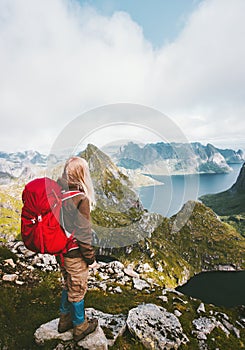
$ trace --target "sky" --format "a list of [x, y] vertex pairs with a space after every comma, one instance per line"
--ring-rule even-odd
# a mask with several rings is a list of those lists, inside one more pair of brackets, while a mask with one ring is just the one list
[[[67, 135], [63, 130], [69, 130], [71, 139], [73, 131], [69, 126], [78, 118], [86, 123], [86, 134], [81, 129], [81, 139], [96, 142], [100, 145], [125, 137], [127, 122], [130, 130], [128, 138], [150, 142], [162, 141], [158, 134], [159, 125], [169, 119], [189, 142], [198, 141], [204, 144], [211, 143], [222, 148], [245, 149], [245, 68], [245, 22], [245, 0], [92, 0], [0, 0], [0, 115], [1, 119], [0, 140], [0, 151], [12, 152], [30, 149], [48, 153], [58, 139]], [[126, 118], [116, 113], [111, 113], [109, 120], [105, 115], [103, 106], [121, 104], [140, 106], [152, 109], [152, 116]], [[168, 129], [163, 136], [168, 140]], [[158, 113], [163, 113], [162, 123]], [[101, 107], [103, 114], [97, 114]], [[130, 127], [137, 124], [137, 130]]]

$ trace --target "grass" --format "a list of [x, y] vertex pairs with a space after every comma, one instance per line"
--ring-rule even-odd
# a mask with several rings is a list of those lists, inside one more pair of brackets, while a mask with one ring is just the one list
[[217, 194], [211, 194], [200, 197], [200, 200], [207, 206], [213, 209], [217, 214], [222, 216], [229, 215], [235, 215], [244, 214], [245, 206], [245, 194], [243, 193], [238, 193], [236, 192], [235, 194], [231, 191], [228, 190]]
[[0, 348], [3, 349], [14, 350], [19, 349], [23, 350], [36, 349], [40, 348], [34, 343], [33, 335], [36, 329], [42, 324], [54, 318], [58, 317], [59, 301], [60, 291], [59, 274], [55, 273], [40, 273], [40, 282], [31, 287], [26, 285], [18, 286], [7, 283], [2, 284], [0, 290], [0, 298], [1, 302], [0, 307], [0, 327], [1, 331], [0, 340]]
[[[32, 286], [25, 285], [21, 286], [17, 286], [7, 283], [2, 283], [0, 290], [0, 296], [1, 300], [0, 309], [0, 349], [17, 350], [35, 350], [40, 349], [34, 342], [33, 335], [36, 329], [42, 324], [58, 317], [61, 288], [60, 279], [60, 274], [56, 272], [49, 273], [37, 272], [39, 276], [39, 283], [36, 283]], [[164, 302], [157, 297], [163, 293], [160, 288], [150, 294], [144, 291], [140, 292], [125, 286], [121, 286], [123, 294], [111, 294], [98, 290], [89, 290], [85, 297], [85, 303], [86, 307], [92, 307], [106, 313], [118, 314], [120, 313], [127, 314], [129, 310], [143, 303], [153, 303], [165, 308], [170, 312], [179, 311], [183, 314], [179, 318], [183, 328], [184, 333], [188, 336], [190, 342], [185, 345], [180, 345], [180, 350], [193, 350], [198, 349], [197, 339], [193, 336], [191, 332], [193, 328], [192, 321], [200, 316], [196, 311], [201, 301], [184, 295], [179, 296], [173, 290], [166, 293], [168, 301]], [[237, 339], [232, 333], [228, 339], [219, 329], [215, 329], [208, 338], [210, 349], [214, 348], [219, 348], [223, 350], [238, 349], [242, 348], [245, 341], [245, 330], [241, 330], [241, 338]], [[114, 345], [109, 349], [114, 350], [144, 350], [145, 348], [127, 329], [124, 334], [118, 338]], [[207, 316], [211, 312], [225, 312], [229, 317], [230, 320], [234, 325], [239, 315], [245, 317], [238, 309], [227, 309], [206, 304], [205, 307]], [[60, 341], [52, 341], [45, 343], [42, 349], [47, 350], [53, 349]], [[215, 341], [211, 340], [215, 337]]]
[[237, 231], [238, 232], [244, 237], [245, 237], [245, 214], [241, 214], [239, 215], [221, 216], [221, 220], [224, 222], [225, 222], [234, 227]]
[[5, 241], [3, 240], [7, 240], [8, 236], [11, 235], [18, 236], [20, 232], [20, 218], [21, 208], [22, 204], [20, 200], [16, 199], [8, 194], [3, 192], [0, 192], [0, 227], [1, 235], [0, 240]]

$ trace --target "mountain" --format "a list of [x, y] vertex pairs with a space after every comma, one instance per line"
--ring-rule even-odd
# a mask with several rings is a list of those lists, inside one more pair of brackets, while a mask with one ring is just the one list
[[[245, 193], [245, 163], [244, 163], [241, 169], [238, 177], [237, 180], [233, 186], [231, 187], [230, 192], [237, 193], [235, 194], [240, 194]], [[245, 206], [243, 206], [244, 211], [245, 210]]]
[[[195, 298], [189, 298], [172, 289], [183, 284], [192, 276], [202, 271], [213, 270], [241, 270], [245, 268], [244, 254], [245, 250], [245, 239], [233, 227], [222, 222], [212, 209], [199, 202], [188, 201], [178, 214], [170, 218], [164, 218], [157, 214], [147, 212], [143, 207], [129, 179], [113, 162], [106, 154], [93, 145], [88, 145], [85, 151], [79, 154], [88, 160], [95, 189], [97, 205], [91, 213], [95, 232], [95, 242], [98, 254], [105, 254], [111, 259], [118, 259], [110, 264], [102, 263], [100, 268], [90, 277], [89, 292], [86, 296], [86, 304], [97, 308], [105, 312], [113, 312], [111, 324], [115, 326], [115, 313], [128, 313], [139, 304], [155, 303], [160, 306], [165, 322], [170, 328], [166, 336], [171, 340], [171, 349], [178, 336], [175, 331], [175, 326], [189, 338], [187, 344], [178, 346], [184, 349], [206, 349], [209, 344], [212, 348], [233, 349], [243, 348], [244, 342], [244, 307], [240, 317], [238, 310], [227, 310], [210, 305], [205, 305]], [[19, 232], [19, 221], [21, 205], [21, 191], [24, 185], [19, 185], [15, 182], [0, 188], [0, 236], [1, 300], [1, 311], [3, 316], [0, 320], [2, 330], [0, 342], [6, 348], [37, 348], [31, 345], [33, 330], [57, 315], [61, 288], [60, 275], [52, 267], [50, 256], [30, 253], [20, 242], [14, 240]], [[143, 323], [151, 327], [150, 340], [163, 331], [163, 323], [159, 322], [159, 310], [154, 306], [154, 311], [149, 314], [144, 313], [144, 323], [139, 313], [136, 326], [140, 334]], [[235, 197], [244, 191], [244, 165], [237, 181], [230, 190]], [[123, 338], [112, 348], [143, 349], [143, 345], [126, 332], [131, 345], [124, 347]], [[59, 346], [56, 342], [51, 344], [57, 348], [74, 348], [74, 344], [63, 343]], [[23, 313], [14, 311], [20, 306], [29, 314], [22, 323]], [[1, 245], [9, 239], [13, 250], [9, 252]], [[43, 264], [47, 266], [48, 273], [37, 273]], [[63, 170], [57, 164], [56, 175]], [[113, 333], [107, 331], [106, 335], [111, 339]], [[50, 348], [50, 342], [43, 347]], [[161, 335], [166, 338], [165, 333]]]
[[[167, 175], [189, 173], [212, 173], [229, 172], [231, 169], [228, 164], [236, 163], [240, 163], [244, 161], [244, 153], [240, 150], [236, 151], [229, 149], [222, 150], [215, 147], [210, 144], [204, 146], [199, 143], [183, 144], [185, 143], [166, 143], [146, 144], [146, 145], [129, 142], [128, 144], [122, 145], [118, 143], [109, 145], [103, 148], [104, 153], [110, 156], [120, 169], [129, 179], [133, 184], [134, 187], [145, 186], [149, 186], [157, 183], [146, 174]], [[43, 176], [45, 170], [49, 169], [59, 163], [62, 165], [67, 156], [61, 156], [58, 158], [53, 153], [47, 156], [36, 151], [25, 151], [23, 152], [14, 152], [10, 153], [4, 152], [0, 152], [0, 184], [9, 184], [14, 178], [22, 183], [39, 176]]]
[[[148, 263], [152, 270], [148, 276], [167, 287], [175, 287], [186, 282], [191, 276], [201, 271], [228, 268], [240, 270], [245, 267], [244, 263], [245, 239], [232, 227], [222, 222], [212, 210], [201, 203], [188, 201], [179, 213], [169, 219], [154, 213], [150, 213], [144, 209], [138, 195], [134, 190], [127, 176], [112, 162], [111, 158], [93, 145], [89, 145], [81, 154], [88, 162], [95, 189], [97, 204], [91, 213], [94, 232], [94, 241], [98, 254], [110, 256], [134, 265]], [[10, 199], [3, 195], [2, 202], [8, 204], [8, 208], [3, 208], [1, 222], [1, 231], [12, 232], [18, 228], [11, 224], [12, 212], [19, 216], [19, 205], [21, 201], [21, 191], [12, 190], [10, 186], [5, 186], [8, 195], [16, 195], [18, 203], [10, 202]], [[233, 191], [239, 191], [244, 185], [244, 181], [240, 180]], [[244, 169], [241, 173], [242, 179], [244, 175]], [[9, 221], [5, 222], [5, 216]]]
[[218, 214], [223, 216], [226, 215], [245, 215], [245, 162], [241, 169], [237, 179], [230, 189], [221, 193], [205, 195], [199, 198], [203, 203], [214, 210]]
[[228, 164], [235, 163], [240, 163], [244, 161], [244, 155], [241, 150], [235, 151], [230, 149], [222, 150], [210, 144], [205, 146], [198, 142], [187, 144], [189, 143], [166, 143], [162, 142], [156, 143], [152, 143], [141, 146], [132, 142], [130, 142], [120, 147], [119, 151], [112, 156], [117, 165], [129, 169], [140, 169], [142, 173], [164, 175], [190, 173], [225, 173], [231, 171], [231, 169]]
[[43, 155], [36, 151], [23, 151], [25, 152], [8, 153], [4, 152], [0, 152], [0, 184], [5, 184], [10, 183], [11, 180], [19, 178], [30, 179], [34, 177], [38, 174], [39, 170], [44, 168], [47, 163], [47, 156]]
[[30, 151], [18, 152], [14, 153], [0, 152], [0, 159], [2, 160], [4, 159], [9, 162], [17, 164], [22, 163], [28, 163], [42, 165], [46, 165], [47, 160], [47, 156], [43, 155], [36, 151], [28, 150]]
[[179, 213], [169, 219], [161, 217], [160, 215], [147, 213], [144, 209], [129, 180], [112, 161], [110, 158], [93, 145], [88, 145], [87, 149], [81, 154], [88, 161], [97, 197], [97, 206], [92, 213], [94, 228], [98, 236], [97, 241], [99, 253], [115, 257], [122, 261], [127, 261], [134, 265], [148, 263], [153, 270], [150, 275], [162, 285], [172, 287], [185, 283], [191, 276], [199, 272], [209, 270], [220, 270], [224, 268], [241, 269], [245, 267], [243, 257], [245, 250], [245, 239], [232, 227], [223, 223], [212, 210], [201, 203], [188, 201]]
[[233, 150], [229, 149], [218, 149], [218, 150], [223, 156], [228, 164], [237, 163], [242, 163], [244, 160], [244, 156], [243, 151], [239, 149], [237, 152]]
[[86, 149], [81, 154], [88, 162], [95, 190], [96, 198], [96, 208], [92, 211], [93, 227], [96, 233], [96, 245], [107, 248], [127, 246], [136, 242], [150, 235], [158, 224], [161, 217], [159, 214], [149, 213], [144, 209], [137, 193], [134, 191], [133, 186], [128, 177], [123, 173], [119, 169], [106, 154], [93, 145], [89, 144]]

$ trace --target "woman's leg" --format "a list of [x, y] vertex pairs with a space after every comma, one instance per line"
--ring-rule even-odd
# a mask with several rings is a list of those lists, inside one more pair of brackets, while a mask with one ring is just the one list
[[63, 288], [61, 296], [60, 311], [60, 317], [58, 325], [58, 332], [61, 333], [65, 332], [68, 330], [73, 328], [73, 325], [71, 313], [71, 304], [68, 300], [67, 280], [67, 273], [63, 266], [61, 266], [61, 271], [63, 278]]
[[72, 320], [74, 328], [73, 332], [75, 341], [78, 341], [82, 339], [88, 334], [94, 331], [97, 326], [98, 321], [88, 322], [85, 317], [84, 304], [84, 297], [86, 293], [87, 289], [88, 271], [88, 267], [85, 261], [81, 258], [69, 258], [65, 257], [64, 266], [67, 274], [66, 279], [68, 291], [68, 300], [71, 304], [71, 308]]

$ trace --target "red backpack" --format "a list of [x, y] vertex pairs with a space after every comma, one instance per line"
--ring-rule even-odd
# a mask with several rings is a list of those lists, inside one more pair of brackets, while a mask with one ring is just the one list
[[76, 246], [74, 239], [73, 234], [68, 236], [63, 228], [60, 224], [60, 220], [62, 216], [62, 202], [67, 199], [80, 194], [80, 191], [71, 191], [63, 193], [60, 185], [55, 181], [49, 178], [46, 177], [33, 180], [26, 185], [23, 191], [22, 196], [23, 206], [21, 216], [21, 233], [24, 244], [30, 250], [36, 252], [54, 254], [59, 254], [67, 252], [69, 250], [69, 246]]

